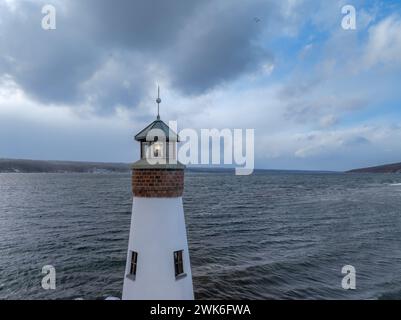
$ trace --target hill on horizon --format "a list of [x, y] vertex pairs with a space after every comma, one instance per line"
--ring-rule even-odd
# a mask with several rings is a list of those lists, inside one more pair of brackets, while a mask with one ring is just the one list
[[391, 164], [388, 164], [363, 168], [355, 169], [347, 171], [349, 173], [401, 173], [401, 163], [395, 163]]

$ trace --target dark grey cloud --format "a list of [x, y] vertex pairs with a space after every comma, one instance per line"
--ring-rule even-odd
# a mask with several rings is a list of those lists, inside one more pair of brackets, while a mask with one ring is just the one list
[[[226, 7], [219, 7], [214, 3], [205, 7], [204, 11], [192, 17], [191, 25], [181, 33], [171, 59], [172, 63], [170, 67], [173, 83], [185, 93], [194, 94], [203, 92], [221, 83], [235, 79], [238, 75], [255, 70], [262, 63], [272, 61], [272, 55], [259, 45], [257, 40], [264, 28], [272, 27], [274, 18], [271, 14], [278, 11], [274, 4], [268, 1], [239, 2], [234, 0], [234, 5]], [[263, 18], [254, 18], [263, 16]]]
[[141, 50], [145, 50], [149, 53], [157, 53], [158, 51], [171, 46], [176, 40], [178, 32], [190, 21], [190, 17], [197, 11], [201, 11], [204, 6], [210, 2], [210, 0], [195, 1], [181, 0], [119, 0], [115, 1], [109, 0], [82, 0], [75, 4], [74, 12], [86, 19], [86, 26], [90, 35], [100, 43], [109, 47], [119, 47]]
[[80, 28], [77, 23], [75, 27], [68, 22], [68, 31], [63, 23], [66, 19], [61, 9], [57, 13], [58, 30], [44, 31], [41, 27], [41, 20], [43, 16], [41, 12], [42, 4], [38, 2], [18, 2], [15, 11], [9, 11], [4, 5], [0, 6], [2, 21], [0, 49], [0, 75], [8, 74], [23, 88], [26, 93], [43, 102], [68, 103], [74, 103], [80, 99], [79, 86], [81, 82], [91, 76], [105, 58], [105, 52], [98, 51], [93, 42]]
[[150, 66], [158, 66], [159, 70], [175, 88], [185, 94], [200, 94], [222, 83], [233, 80], [246, 73], [254, 71], [260, 64], [271, 60], [272, 56], [260, 46], [259, 38], [263, 30], [272, 26], [279, 16], [279, 8], [270, 1], [227, 1], [147, 0], [76, 0], [54, 4], [57, 10], [57, 30], [45, 31], [41, 29], [41, 8], [47, 1], [27, 2], [16, 2], [16, 10], [10, 10], [6, 4], [0, 3], [1, 20], [0, 41], [0, 76], [8, 75], [30, 96], [41, 102], [72, 105], [88, 104], [101, 111], [109, 111], [120, 105], [133, 107], [139, 103], [144, 95], [158, 80], [159, 75]]

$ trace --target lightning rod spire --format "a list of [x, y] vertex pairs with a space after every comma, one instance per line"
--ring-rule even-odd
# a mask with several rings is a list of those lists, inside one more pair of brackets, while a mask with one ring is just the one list
[[158, 98], [156, 100], [158, 106], [157, 119], [158, 120], [160, 120], [159, 109], [159, 104], [161, 103], [160, 94], [160, 88], [158, 85]]

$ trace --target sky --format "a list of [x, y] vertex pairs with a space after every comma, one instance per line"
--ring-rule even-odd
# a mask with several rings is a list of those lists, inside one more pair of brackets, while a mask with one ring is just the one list
[[[234, 0], [115, 0], [80, 0], [60, 1], [0, 0], [0, 158], [118, 162], [134, 162], [138, 157], [139, 147], [132, 137], [155, 118], [157, 85], [161, 87], [160, 113], [163, 121], [176, 120], [179, 128], [255, 129], [255, 167], [263, 169], [342, 170], [401, 161], [401, 5], [399, 1], [392, 1]], [[56, 30], [42, 29], [42, 6], [52, 4], [56, 10]], [[342, 28], [343, 5], [353, 5], [356, 11], [356, 30]]]

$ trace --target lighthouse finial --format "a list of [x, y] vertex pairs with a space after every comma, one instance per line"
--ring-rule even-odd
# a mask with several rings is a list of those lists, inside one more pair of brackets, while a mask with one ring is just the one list
[[158, 98], [156, 100], [158, 106], [157, 119], [158, 120], [160, 120], [159, 109], [159, 104], [161, 103], [160, 94], [160, 88], [158, 85]]

